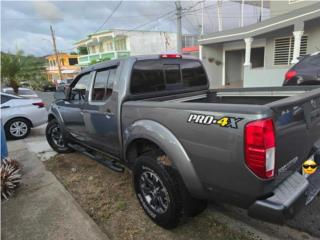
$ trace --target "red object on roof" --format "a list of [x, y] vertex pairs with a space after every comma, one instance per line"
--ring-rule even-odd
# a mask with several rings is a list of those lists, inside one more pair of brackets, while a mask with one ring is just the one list
[[199, 46], [193, 46], [189, 47], [186, 47], [181, 50], [185, 53], [196, 52], [200, 51], [199, 50]]

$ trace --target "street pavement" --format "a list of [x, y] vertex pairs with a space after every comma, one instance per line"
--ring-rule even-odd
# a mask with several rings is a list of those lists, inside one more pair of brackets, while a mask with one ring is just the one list
[[8, 143], [9, 151], [10, 156], [18, 161], [23, 166], [22, 175], [22, 184], [8, 201], [2, 201], [1, 206], [1, 238], [4, 240], [40, 240], [44, 239], [53, 240], [59, 239], [60, 240], [100, 240], [108, 238], [78, 204], [52, 173], [47, 171], [41, 161], [37, 158], [36, 154], [47, 153], [51, 151], [46, 144], [44, 137], [44, 128], [43, 126], [33, 130], [31, 136], [24, 140], [12, 141]]

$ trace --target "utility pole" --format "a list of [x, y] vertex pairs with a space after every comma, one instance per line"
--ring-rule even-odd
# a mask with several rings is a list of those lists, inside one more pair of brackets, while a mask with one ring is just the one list
[[219, 6], [217, 6], [218, 22], [218, 31], [222, 31], [222, 23], [221, 12], [222, 2], [221, 0], [217, 0], [217, 5]]
[[201, 11], [202, 9], [201, 14], [201, 35], [205, 34], [204, 33], [204, 0], [201, 4], [201, 8], [202, 6]]
[[244, 25], [244, 0], [242, 0], [241, 5], [241, 22], [240, 26], [243, 27]]
[[175, 2], [177, 13], [177, 51], [180, 55], [182, 52], [182, 26], [181, 22], [182, 14], [182, 10], [181, 6], [180, 1], [176, 1], [178, 2]]
[[50, 26], [51, 34], [52, 38], [53, 48], [56, 60], [56, 61], [58, 68], [58, 72], [60, 80], [63, 80], [62, 77], [61, 69], [59, 60], [58, 51], [57, 52], [55, 37], [54, 32], [51, 24]]
[[260, 19], [259, 19], [261, 23], [263, 16], [263, 12], [264, 4], [263, 0], [261, 0], [260, 9]]

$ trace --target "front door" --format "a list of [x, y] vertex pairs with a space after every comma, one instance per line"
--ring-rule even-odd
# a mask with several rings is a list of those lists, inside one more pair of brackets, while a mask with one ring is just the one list
[[117, 97], [113, 92], [113, 86], [117, 70], [116, 65], [108, 68], [96, 71], [93, 86], [90, 94], [89, 101], [85, 105], [82, 111], [83, 111], [84, 122], [86, 130], [86, 135], [89, 140], [90, 145], [104, 152], [106, 152], [118, 157], [120, 152], [120, 145], [118, 136], [117, 107]]
[[244, 57], [245, 51], [243, 50], [233, 50], [231, 51], [226, 51], [225, 54], [225, 60], [226, 58], [225, 65], [226, 63], [225, 72], [225, 83], [226, 87], [233, 87], [237, 88], [239, 87], [243, 87], [243, 79], [244, 71], [243, 67], [244, 61]]
[[67, 100], [57, 102], [58, 108], [64, 122], [64, 125], [67, 130], [72, 136], [81, 141], [86, 141], [85, 134], [84, 117], [82, 111], [83, 107], [88, 100], [90, 86], [92, 78], [92, 74], [88, 73], [78, 76], [75, 80], [73, 85], [71, 88], [70, 94]]

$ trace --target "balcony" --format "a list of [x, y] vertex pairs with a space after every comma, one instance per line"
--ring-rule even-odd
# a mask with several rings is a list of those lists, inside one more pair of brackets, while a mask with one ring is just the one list
[[125, 57], [130, 56], [130, 51], [124, 50], [121, 50], [117, 51], [108, 51], [99, 53], [84, 55], [79, 56], [78, 60], [79, 64], [79, 65], [84, 66], [88, 65], [93, 62], [97, 62], [115, 59], [121, 58]]

